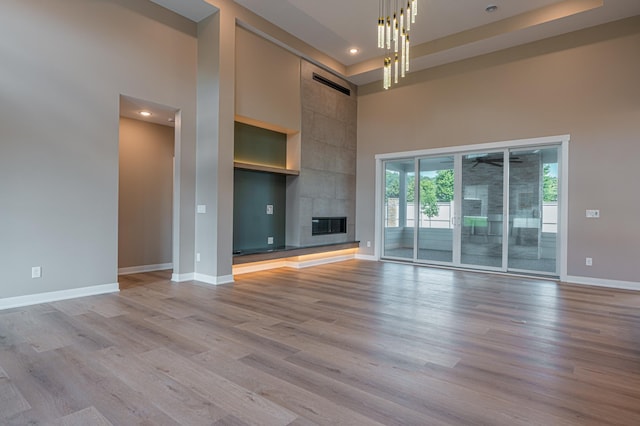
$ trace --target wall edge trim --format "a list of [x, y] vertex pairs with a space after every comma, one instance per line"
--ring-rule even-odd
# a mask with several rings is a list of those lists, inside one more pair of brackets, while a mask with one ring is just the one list
[[130, 267], [118, 268], [118, 275], [126, 275], [140, 273], [151, 272], [170, 269], [173, 269], [173, 263], [169, 262], [170, 263], [155, 264], [135, 266]]
[[589, 277], [568, 275], [560, 282], [563, 284], [585, 285], [599, 287], [628, 290], [640, 291], [640, 282], [625, 281], [619, 280], [605, 279]]
[[190, 273], [180, 274], [173, 273], [171, 279], [171, 281], [176, 282], [183, 282], [192, 281], [196, 278], [194, 273]]
[[203, 274], [198, 273], [194, 273], [194, 276], [193, 280], [212, 285], [219, 285], [232, 283], [234, 282], [233, 275], [214, 276]]
[[60, 301], [77, 298], [96, 295], [119, 292], [119, 283], [112, 283], [110, 284], [98, 285], [79, 288], [49, 292], [0, 299], [0, 310], [10, 309], [46, 303]]
[[359, 260], [372, 261], [378, 261], [379, 259], [378, 257], [374, 255], [356, 254], [355, 257], [355, 259]]

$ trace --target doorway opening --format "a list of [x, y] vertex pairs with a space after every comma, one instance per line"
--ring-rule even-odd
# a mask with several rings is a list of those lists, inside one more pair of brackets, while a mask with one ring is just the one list
[[[128, 276], [122, 279], [123, 286], [130, 287], [136, 282], [135, 274], [150, 273], [159, 273], [158, 277], [168, 275], [169, 279], [177, 262], [175, 246], [177, 196], [176, 198], [177, 178], [175, 159], [178, 147], [176, 121], [179, 127], [179, 111], [174, 108], [143, 100], [121, 95], [120, 100], [119, 129], [119, 191], [118, 214], [118, 276]], [[140, 279], [141, 283], [149, 280]]]
[[566, 199], [563, 195], [567, 177], [568, 136], [560, 136], [440, 149], [418, 151], [377, 156], [379, 190], [377, 194], [376, 235], [376, 256], [381, 259], [407, 261], [417, 263], [562, 278], [566, 272]]

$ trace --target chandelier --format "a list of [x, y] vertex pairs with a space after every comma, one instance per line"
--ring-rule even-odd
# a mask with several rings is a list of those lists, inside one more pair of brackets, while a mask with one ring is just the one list
[[384, 89], [389, 89], [392, 83], [397, 84], [399, 77], [404, 77], [409, 70], [409, 56], [410, 44], [409, 33], [417, 15], [417, 0], [407, 0], [404, 8], [405, 0], [379, 0], [378, 39], [378, 48], [385, 50], [383, 74], [383, 85]]

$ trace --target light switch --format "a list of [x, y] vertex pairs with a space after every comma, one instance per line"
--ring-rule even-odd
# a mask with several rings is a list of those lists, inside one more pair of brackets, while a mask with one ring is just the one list
[[206, 205], [197, 205], [197, 213], [202, 214], [206, 213]]
[[32, 278], [41, 278], [41, 267], [39, 266], [35, 266], [37, 267], [32, 267]]
[[266, 214], [271, 215], [273, 215], [273, 205], [267, 205], [266, 208]]

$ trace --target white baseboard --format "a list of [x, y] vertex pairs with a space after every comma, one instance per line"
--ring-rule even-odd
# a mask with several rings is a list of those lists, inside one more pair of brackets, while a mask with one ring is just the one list
[[171, 279], [171, 281], [176, 282], [181, 282], [192, 281], [196, 278], [194, 273], [178, 274], [173, 273]]
[[145, 265], [129, 267], [121, 268], [118, 269], [118, 275], [126, 275], [140, 273], [150, 272], [171, 269], [173, 269], [173, 263], [162, 263], [164, 264]]
[[233, 283], [233, 275], [228, 275], [216, 277], [204, 274], [196, 273], [187, 273], [185, 274], [172, 274], [171, 281], [176, 282], [198, 281], [204, 283], [214, 285], [218, 285], [230, 283]]
[[111, 293], [119, 291], [119, 286], [117, 282], [112, 284], [108, 284], [65, 290], [22, 296], [0, 299], [0, 310], [27, 306], [64, 300], [82, 297]]
[[609, 288], [640, 291], [640, 282], [625, 281], [605, 279], [587, 277], [577, 276], [568, 276], [562, 281], [571, 284], [586, 285]]
[[208, 284], [215, 285], [219, 285], [226, 284], [234, 282], [233, 275], [219, 276], [212, 276], [204, 274], [196, 273], [194, 275], [194, 280]]
[[355, 258], [359, 260], [373, 261], [377, 261], [379, 260], [376, 256], [372, 255], [357, 254], [356, 253]]

